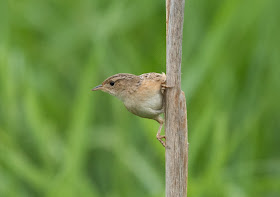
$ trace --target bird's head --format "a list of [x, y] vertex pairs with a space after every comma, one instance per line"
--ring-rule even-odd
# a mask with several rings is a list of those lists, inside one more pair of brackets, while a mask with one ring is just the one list
[[95, 91], [100, 90], [104, 92], [106, 92], [121, 99], [126, 96], [127, 92], [134, 83], [135, 83], [136, 79], [138, 76], [131, 74], [124, 73], [120, 73], [112, 76], [108, 78], [100, 85], [99, 85], [92, 89], [92, 91]]

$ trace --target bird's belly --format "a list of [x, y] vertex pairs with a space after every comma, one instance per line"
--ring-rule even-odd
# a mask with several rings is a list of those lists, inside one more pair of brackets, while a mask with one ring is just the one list
[[128, 110], [129, 111], [134, 114], [141, 117], [148, 118], [153, 118], [157, 116], [163, 112], [162, 107], [163, 109], [162, 103], [162, 99], [163, 99], [161, 94], [156, 94], [153, 96], [140, 101], [139, 100], [136, 102], [125, 102], [125, 105]]

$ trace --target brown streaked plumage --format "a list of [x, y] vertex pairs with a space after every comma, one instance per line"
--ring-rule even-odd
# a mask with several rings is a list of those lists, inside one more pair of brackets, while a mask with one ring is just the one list
[[100, 90], [108, 93], [120, 99], [124, 104], [128, 111], [138, 116], [145, 118], [153, 119], [160, 123], [159, 129], [157, 133], [157, 138], [165, 147], [165, 142], [161, 139], [166, 137], [160, 135], [160, 134], [164, 121], [160, 114], [164, 113], [163, 104], [163, 95], [165, 87], [166, 76], [163, 72], [162, 74], [156, 73], [146, 73], [138, 76], [136, 75], [125, 73], [121, 73], [112, 76], [108, 78], [100, 85], [92, 89], [92, 91]]

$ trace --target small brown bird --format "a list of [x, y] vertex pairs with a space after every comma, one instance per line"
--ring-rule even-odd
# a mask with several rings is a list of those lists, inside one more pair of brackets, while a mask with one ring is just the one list
[[138, 116], [145, 118], [153, 119], [157, 121], [160, 125], [156, 137], [165, 148], [165, 142], [161, 139], [166, 137], [160, 135], [164, 120], [160, 115], [164, 112], [163, 103], [164, 99], [163, 94], [166, 87], [166, 77], [165, 73], [160, 74], [156, 73], [146, 73], [138, 76], [136, 75], [125, 73], [121, 73], [112, 76], [108, 78], [101, 84], [92, 89], [92, 91], [100, 90], [108, 93], [120, 99], [124, 104], [128, 111]]

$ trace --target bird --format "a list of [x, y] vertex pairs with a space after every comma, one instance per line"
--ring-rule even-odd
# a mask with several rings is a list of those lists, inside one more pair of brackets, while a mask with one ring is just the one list
[[121, 73], [111, 76], [106, 79], [99, 85], [93, 88], [92, 91], [96, 91], [100, 90], [116, 97], [123, 102], [128, 111], [140, 117], [145, 118], [152, 119], [158, 122], [160, 125], [158, 130], [156, 136], [160, 143], [165, 147], [165, 135], [161, 135], [161, 130], [164, 123], [164, 119], [160, 116], [164, 111], [164, 94], [166, 87], [166, 77], [165, 73], [158, 74], [160, 73], [150, 72], [152, 73], [145, 73], [140, 75], [136, 75], [127, 73]]

